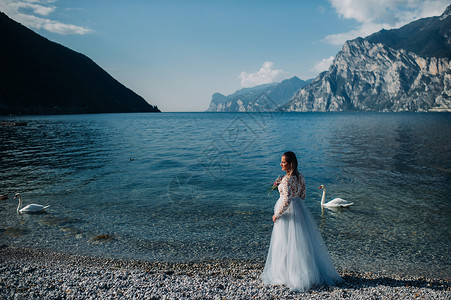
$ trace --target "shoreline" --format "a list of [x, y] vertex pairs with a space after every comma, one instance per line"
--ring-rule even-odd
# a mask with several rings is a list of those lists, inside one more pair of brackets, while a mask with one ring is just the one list
[[263, 285], [259, 277], [263, 268], [263, 263], [250, 261], [229, 260], [225, 261], [175, 262], [157, 262], [76, 255], [51, 251], [0, 245], [0, 298], [19, 299], [34, 299], [115, 298], [128, 299], [132, 298], [159, 299], [173, 298], [182, 299], [268, 299], [272, 298], [295, 299], [314, 299], [379, 298], [408, 299], [414, 298], [451, 299], [451, 279], [439, 279], [398, 275], [387, 276], [369, 272], [339, 271], [344, 280], [336, 286], [325, 286], [315, 287], [305, 292], [292, 291], [284, 286]]

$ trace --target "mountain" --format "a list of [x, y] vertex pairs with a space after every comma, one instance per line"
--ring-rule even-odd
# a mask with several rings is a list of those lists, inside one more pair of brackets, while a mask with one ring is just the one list
[[328, 71], [321, 73], [308, 85], [303, 88], [287, 103], [278, 108], [283, 111], [427, 111], [431, 110], [442, 111], [451, 110], [451, 5], [441, 16], [421, 19], [408, 24], [398, 29], [388, 30], [382, 30], [365, 38], [359, 38], [346, 42], [341, 50], [336, 56]]
[[451, 34], [450, 30], [451, 26], [451, 19], [447, 17], [451, 14], [451, 4], [440, 17], [433, 17], [421, 19], [410, 23], [398, 29], [392, 30], [382, 30], [365, 38], [372, 43], [380, 43], [397, 50], [403, 49], [409, 52], [413, 52], [419, 56], [424, 57], [451, 58]]
[[56, 114], [79, 113], [108, 113], [131, 112], [159, 112], [158, 108], [147, 103], [143, 98], [121, 84], [86, 56], [56, 43], [50, 41], [11, 19], [0, 11], [0, 38], [1, 42], [0, 53], [0, 83], [0, 114]]
[[230, 95], [226, 96], [219, 93], [213, 94], [209, 107], [207, 111], [212, 112], [252, 112], [271, 111], [290, 100], [300, 88], [304, 87], [310, 81], [304, 81], [296, 77], [292, 77], [281, 82], [261, 85], [254, 87], [241, 89]]

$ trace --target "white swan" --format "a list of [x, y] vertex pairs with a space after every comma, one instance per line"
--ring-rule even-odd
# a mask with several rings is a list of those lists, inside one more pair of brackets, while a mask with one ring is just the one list
[[22, 204], [22, 199], [20, 194], [18, 192], [16, 195], [15, 193], [14, 199], [19, 198], [19, 204], [17, 208], [17, 212], [20, 213], [34, 213], [45, 212], [43, 211], [49, 207], [49, 205], [45, 206], [37, 204], [31, 204], [21, 208]]
[[325, 198], [326, 190], [324, 185], [322, 185], [318, 188], [323, 189], [323, 192], [321, 202], [321, 206], [323, 207], [330, 208], [347, 207], [353, 205], [354, 203], [348, 201], [340, 198], [336, 198], [326, 203], [325, 202]]

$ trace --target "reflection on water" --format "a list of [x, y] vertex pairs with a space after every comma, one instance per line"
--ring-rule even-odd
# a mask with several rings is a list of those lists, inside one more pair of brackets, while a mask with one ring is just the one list
[[[0, 243], [45, 248], [88, 254], [154, 260], [188, 260], [233, 258], [265, 260], [272, 227], [271, 215], [278, 193], [267, 194], [268, 187], [280, 173], [280, 154], [290, 149], [297, 153], [307, 182], [307, 196], [305, 202], [316, 220], [338, 268], [395, 273], [401, 272], [434, 276], [449, 276], [450, 235], [451, 149], [451, 119], [449, 114], [314, 113], [244, 114], [164, 113], [160, 114], [139, 114], [24, 117], [29, 125], [25, 127], [0, 127], [0, 194], [22, 192], [24, 204], [36, 203], [50, 205], [48, 213], [40, 215], [16, 215], [17, 203], [11, 199], [0, 201]], [[320, 211], [321, 183], [327, 187], [326, 201], [340, 197], [356, 203], [348, 209]]]

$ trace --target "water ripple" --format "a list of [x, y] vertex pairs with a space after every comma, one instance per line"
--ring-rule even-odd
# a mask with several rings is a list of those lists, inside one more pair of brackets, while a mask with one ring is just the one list
[[[22, 117], [29, 125], [24, 127], [0, 127], [0, 193], [22, 192], [24, 203], [39, 203], [52, 205], [46, 215], [16, 215], [17, 203], [11, 199], [0, 202], [0, 240], [4, 243], [33, 247], [46, 247], [62, 251], [153, 260], [186, 260], [240, 258], [264, 260], [272, 228], [271, 216], [277, 193], [267, 194], [268, 187], [281, 172], [279, 165], [281, 152], [292, 150], [298, 154], [301, 169], [307, 180], [306, 206], [310, 209], [321, 230], [335, 263], [341, 268], [439, 276], [446, 275], [449, 269], [450, 244], [451, 144], [451, 114], [314, 113], [254, 114], [165, 113], [161, 114], [143, 114], [56, 116], [38, 116]], [[327, 198], [342, 197], [355, 203], [350, 209], [322, 212], [319, 203], [321, 194], [317, 187], [321, 184], [327, 185]], [[107, 241], [92, 241], [95, 236], [110, 237]]]

